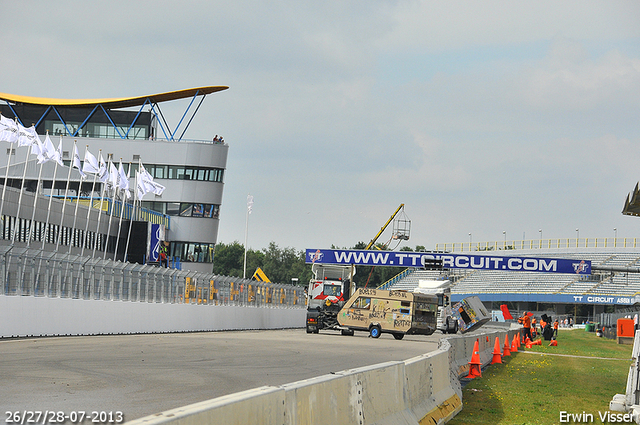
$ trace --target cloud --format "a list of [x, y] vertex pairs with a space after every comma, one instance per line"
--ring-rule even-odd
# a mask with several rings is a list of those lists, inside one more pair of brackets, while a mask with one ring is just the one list
[[[635, 184], [639, 124], [640, 66], [640, 6], [636, 1], [614, 3], [594, 1], [515, 3], [496, 2], [374, 1], [365, 3], [293, 1], [275, 3], [199, 1], [123, 1], [95, 2], [88, 9], [83, 1], [38, 2], [28, 1], [2, 5], [6, 17], [0, 48], [4, 58], [2, 93], [68, 98], [130, 96], [205, 85], [227, 85], [231, 89], [207, 97], [185, 137], [203, 140], [221, 133], [230, 146], [221, 214], [219, 241], [244, 240], [246, 195], [255, 195], [249, 244], [260, 249], [273, 240], [281, 246], [350, 246], [360, 240], [368, 241], [401, 202], [413, 222], [411, 244], [431, 246], [436, 242], [486, 238], [502, 238], [502, 231], [536, 238], [542, 226], [546, 236], [571, 234], [578, 225], [582, 235], [600, 236], [616, 226], [623, 235], [622, 201]], [[178, 123], [185, 106], [171, 103], [162, 106], [171, 124]]]
[[523, 73], [521, 81], [521, 89], [522, 99], [532, 108], [550, 113], [599, 110], [627, 107], [636, 102], [640, 92], [640, 59], [630, 58], [615, 50], [609, 52], [595, 60], [591, 59], [581, 43], [560, 39], [552, 44], [549, 54], [543, 62]]

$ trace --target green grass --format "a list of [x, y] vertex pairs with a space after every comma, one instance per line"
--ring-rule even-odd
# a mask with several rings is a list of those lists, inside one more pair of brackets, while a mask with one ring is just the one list
[[[526, 349], [523, 344], [519, 350], [550, 355], [519, 353], [502, 359], [504, 363], [492, 365], [482, 371], [482, 377], [470, 381], [463, 390], [463, 410], [447, 424], [537, 424], [546, 425], [559, 423], [560, 411], [578, 414], [585, 412], [593, 415], [595, 423], [601, 423], [598, 413], [608, 411], [609, 403], [614, 395], [625, 392], [627, 377], [631, 363], [632, 345], [618, 345], [616, 341], [596, 337], [594, 333], [577, 330], [561, 331], [558, 336], [558, 347], [549, 347], [547, 342], [543, 341], [543, 345]], [[594, 357], [588, 358], [557, 356], [551, 354]]]

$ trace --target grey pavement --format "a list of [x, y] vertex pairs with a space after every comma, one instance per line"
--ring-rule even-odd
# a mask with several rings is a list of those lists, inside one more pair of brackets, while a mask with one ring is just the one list
[[435, 350], [442, 335], [439, 331], [431, 336], [407, 336], [399, 342], [389, 334], [373, 340], [364, 332], [351, 337], [328, 331], [309, 335], [302, 329], [288, 330], [163, 334], [36, 338], [0, 340], [0, 412], [6, 420], [6, 411], [121, 411], [130, 420], [178, 407], [265, 385], [280, 385], [343, 370], [385, 362], [403, 360]]

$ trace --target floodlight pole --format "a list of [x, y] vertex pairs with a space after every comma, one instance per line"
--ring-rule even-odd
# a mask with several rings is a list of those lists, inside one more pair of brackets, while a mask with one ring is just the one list
[[247, 210], [246, 215], [245, 233], [244, 248], [244, 258], [243, 275], [243, 279], [246, 279], [246, 275], [247, 255], [247, 250], [248, 230], [249, 210]]

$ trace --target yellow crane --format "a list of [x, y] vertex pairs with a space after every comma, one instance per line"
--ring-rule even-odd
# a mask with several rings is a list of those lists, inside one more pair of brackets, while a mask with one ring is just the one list
[[371, 249], [377, 240], [382, 234], [393, 220], [395, 219], [398, 214], [402, 211], [402, 215], [400, 219], [394, 222], [394, 227], [392, 235], [392, 239], [401, 240], [409, 240], [410, 225], [410, 221], [404, 212], [404, 204], [400, 204], [400, 205], [366, 247], [365, 250]]

